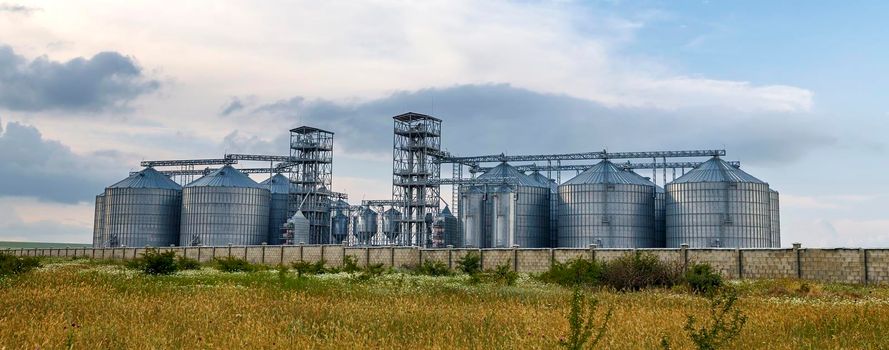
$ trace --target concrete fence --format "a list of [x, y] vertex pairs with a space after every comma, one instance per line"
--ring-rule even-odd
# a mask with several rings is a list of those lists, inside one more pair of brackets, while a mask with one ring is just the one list
[[[205, 263], [217, 257], [239, 257], [254, 263], [273, 265], [282, 264], [288, 265], [297, 261], [316, 262], [322, 260], [331, 266], [341, 266], [346, 256], [352, 256], [361, 267], [373, 264], [398, 267], [415, 266], [427, 261], [439, 261], [452, 268], [465, 255], [471, 252], [480, 254], [483, 268], [488, 269], [507, 264], [516, 272], [537, 273], [548, 270], [554, 261], [563, 263], [576, 258], [581, 258], [608, 261], [638, 250], [630, 249], [597, 249], [594, 245], [587, 248], [538, 248], [472, 249], [461, 248], [423, 249], [412, 247], [352, 247], [340, 245], [305, 245], [261, 246], [177, 247], [161, 247], [159, 251], [170, 251]], [[793, 248], [737, 249], [715, 248], [637, 249], [654, 254], [662, 260], [685, 264], [697, 262], [710, 264], [725, 277], [730, 279], [795, 278], [825, 282], [860, 283], [868, 284], [889, 283], [889, 249], [856, 249], [842, 248], [822, 249], [802, 248], [796, 243]], [[35, 248], [31, 249], [7, 249], [6, 253], [18, 256], [68, 257], [84, 257], [96, 259], [131, 259], [139, 257], [147, 248]]]

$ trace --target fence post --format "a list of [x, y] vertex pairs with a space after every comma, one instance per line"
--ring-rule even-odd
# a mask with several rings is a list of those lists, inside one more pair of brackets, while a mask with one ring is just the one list
[[683, 271], [687, 271], [688, 259], [688, 251], [689, 245], [685, 243], [684, 243], [680, 245], [680, 251], [682, 256], [683, 266]]
[[280, 249], [279, 260], [279, 264], [283, 265], [284, 257], [284, 245], [279, 245], [278, 248]]
[[739, 280], [743, 279], [743, 263], [742, 252], [740, 248], [736, 248], [737, 263], [738, 267], [737, 269], [738, 277]]
[[868, 271], [868, 260], [867, 253], [868, 253], [867, 249], [861, 248], [859, 249], [860, 253], [860, 256], [862, 268], [862, 284], [868, 284], [869, 280]]
[[417, 248], [418, 252], [418, 257], [419, 261], [417, 267], [418, 265], [418, 267], [423, 265], [423, 252], [422, 248], [418, 246]]
[[244, 253], [243, 258], [244, 260], [248, 260], [248, 245], [244, 245]]
[[550, 254], [550, 268], [552, 268], [553, 264], [554, 266], [556, 261], [555, 258], [555, 248], [549, 248]]
[[453, 268], [453, 250], [454, 246], [452, 245], [447, 245], [448, 253], [448, 268], [451, 269]]
[[513, 270], [514, 272], [518, 272], [518, 249], [519, 245], [514, 245], [512, 246], [513, 264]]
[[267, 243], [265, 242], [264, 241], [261, 245], [261, 264], [265, 264], [266, 249]]
[[596, 254], [597, 244], [590, 244], [589, 246], [590, 260], [591, 262], [595, 262], [596, 260]]
[[479, 261], [481, 269], [484, 270], [484, 251], [482, 248], [478, 248], [479, 256]]
[[390, 249], [390, 257], [391, 267], [395, 268], [395, 249], [397, 249], [393, 246], [388, 248]]
[[797, 279], [801, 279], [802, 277], [801, 254], [800, 250], [801, 248], [801, 243], [796, 242], [798, 243], [793, 243], [793, 248], [792, 248], [795, 256], [796, 264]]
[[325, 245], [321, 244], [320, 247], [320, 261], [324, 262]]
[[301, 262], [304, 261], [304, 242], [299, 242], [299, 259]]
[[228, 245], [228, 257], [231, 258], [232, 254], [232, 245], [230, 242]]
[[370, 265], [370, 247], [366, 247], [365, 250], [365, 258], [366, 264], [365, 262], [365, 267], [369, 267]]

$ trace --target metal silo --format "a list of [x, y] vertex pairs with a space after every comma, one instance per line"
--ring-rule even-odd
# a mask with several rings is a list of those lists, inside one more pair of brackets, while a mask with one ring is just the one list
[[771, 243], [770, 200], [768, 184], [742, 171], [715, 156], [666, 186], [666, 246], [672, 248], [687, 244], [692, 247], [713, 247], [750, 248], [769, 247]]
[[387, 243], [393, 243], [397, 240], [400, 235], [401, 231], [401, 227], [402, 213], [394, 208], [390, 208], [383, 213], [382, 226], [382, 231], [387, 240]]
[[184, 246], [222, 246], [230, 244], [237, 245], [259, 245], [268, 238], [269, 222], [270, 191], [233, 167], [227, 165], [186, 185], [182, 197], [182, 217], [180, 243]]
[[290, 182], [288, 178], [281, 174], [277, 174], [259, 184], [270, 190], [269, 220], [268, 227], [269, 234], [266, 243], [273, 245], [280, 245], [283, 241], [283, 227], [288, 219], [288, 205], [290, 190]]
[[283, 244], [303, 244], [309, 242], [310, 234], [310, 223], [303, 212], [298, 210], [292, 217], [288, 219], [284, 226]]
[[600, 247], [613, 248], [646, 248], [655, 246], [655, 185], [632, 171], [620, 169], [608, 160], [604, 160], [559, 186], [560, 207], [559, 214], [558, 245], [562, 247], [586, 247], [591, 244], [596, 244]]
[[463, 245], [458, 219], [452, 214], [448, 206], [447, 205], [435, 219], [432, 226], [433, 230], [433, 242], [441, 242], [438, 247], [450, 245], [455, 247], [459, 247]]
[[661, 248], [666, 247], [666, 194], [664, 189], [660, 186], [656, 186], [655, 209], [655, 213], [654, 217], [655, 221], [654, 225], [655, 233], [655, 247]]
[[550, 242], [549, 247], [557, 247], [558, 229], [558, 210], [559, 206], [558, 185], [555, 180], [543, 175], [539, 171], [535, 171], [529, 176], [544, 185], [550, 187], [550, 192], [549, 196], [550, 200], [549, 230], [550, 236]]
[[349, 232], [349, 224], [350, 220], [349, 215], [350, 205], [343, 200], [334, 201], [331, 223], [331, 233], [336, 243], [341, 243], [348, 240]]
[[778, 191], [770, 189], [769, 191], [770, 199], [770, 243], [771, 247], [777, 248], [781, 246], [780, 235], [780, 216], [779, 193]]
[[358, 212], [354, 222], [356, 237], [359, 243], [364, 245], [369, 244], [371, 239], [377, 234], [378, 228], [378, 214], [373, 210], [363, 206]]
[[464, 242], [467, 246], [492, 247], [509, 247], [516, 245], [526, 248], [548, 247], [550, 243], [549, 230], [550, 205], [549, 200], [549, 187], [531, 178], [504, 162], [478, 177], [482, 181], [486, 180], [492, 183], [461, 187], [461, 198], [465, 197], [468, 202], [461, 211], [465, 237]]
[[106, 188], [104, 196], [103, 224], [104, 230], [104, 245], [112, 247], [125, 246], [129, 247], [160, 246], [167, 246], [178, 243], [180, 211], [182, 188], [167, 176], [149, 167], [130, 176], [125, 179]]
[[104, 230], [104, 192], [96, 196], [95, 203], [95, 207], [93, 239], [93, 248], [100, 248], [104, 246], [103, 243], [105, 241]]

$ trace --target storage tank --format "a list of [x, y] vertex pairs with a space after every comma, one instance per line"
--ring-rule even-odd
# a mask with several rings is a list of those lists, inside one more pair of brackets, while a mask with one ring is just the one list
[[655, 185], [632, 171], [620, 169], [608, 160], [603, 160], [559, 186], [560, 207], [559, 212], [558, 246], [563, 247], [587, 247], [592, 244], [607, 248], [647, 248], [655, 246]]
[[392, 243], [396, 242], [401, 232], [401, 225], [402, 213], [394, 208], [390, 208], [383, 213], [382, 227], [382, 231], [387, 240], [388, 243]]
[[655, 247], [660, 248], [666, 247], [666, 194], [664, 188], [656, 185], [655, 210]]
[[96, 196], [95, 202], [95, 206], [93, 238], [93, 248], [99, 248], [103, 247], [103, 242], [105, 241], [104, 234], [104, 192]]
[[310, 232], [310, 223], [302, 211], [297, 210], [291, 218], [288, 219], [284, 226], [283, 244], [288, 244], [292, 245], [297, 244], [304, 244], [309, 242]]
[[331, 233], [335, 241], [334, 243], [341, 243], [348, 240], [349, 232], [349, 220], [350, 222], [349, 213], [350, 207], [348, 203], [343, 200], [339, 200], [334, 202], [331, 227]]
[[363, 207], [359, 209], [354, 221], [355, 225], [356, 237], [358, 240], [359, 244], [369, 244], [371, 240], [378, 230], [378, 214], [373, 210], [367, 207]]
[[771, 246], [770, 198], [768, 184], [748, 174], [715, 156], [666, 186], [666, 247], [675, 248], [684, 243], [692, 247], [758, 248]]
[[549, 247], [557, 247], [558, 229], [558, 210], [559, 206], [558, 185], [555, 180], [548, 177], [542, 174], [538, 171], [535, 171], [529, 176], [546, 186], [550, 187], [550, 207], [549, 224], [550, 242]]
[[172, 245], [178, 243], [182, 188], [167, 176], [150, 167], [142, 170], [110, 186], [105, 189], [103, 214], [104, 238], [106, 246], [115, 247], [123, 246], [132, 247], [150, 246], [155, 247]]
[[486, 194], [482, 187], [474, 186], [465, 188], [461, 185], [460, 194], [460, 214], [463, 231], [463, 238], [460, 247], [474, 247], [479, 248], [484, 246], [484, 242], [483, 238], [485, 223], [485, 204]]
[[[533, 248], [548, 247], [550, 243], [549, 226], [550, 205], [549, 200], [549, 188], [519, 171], [510, 165], [504, 162], [478, 177], [483, 180], [488, 179], [493, 183], [483, 185], [461, 186], [461, 193], [469, 194], [475, 202], [467, 204], [461, 211], [461, 217], [465, 213], [464, 225], [465, 243], [472, 246], [479, 243], [482, 248], [499, 247], [510, 247], [514, 245], [525, 248]], [[470, 222], [473, 218], [479, 218], [480, 223]], [[500, 184], [497, 179], [506, 179]], [[480, 232], [479, 236], [475, 238], [475, 232]], [[482, 225], [480, 231], [478, 224]], [[482, 201], [480, 206], [478, 200]]]
[[432, 242], [441, 242], [441, 244], [434, 243], [434, 247], [443, 247], [449, 245], [456, 247], [459, 247], [463, 245], [460, 233], [459, 221], [452, 213], [447, 205], [446, 205], [439, 215], [437, 215], [432, 225], [433, 235]]
[[184, 246], [191, 246], [256, 245], [260, 244], [268, 238], [270, 205], [270, 191], [233, 167], [227, 165], [186, 185], [182, 197], [182, 218], [180, 244]]
[[269, 234], [266, 242], [271, 245], [280, 245], [283, 241], [283, 227], [288, 219], [288, 208], [290, 188], [290, 182], [288, 178], [281, 174], [277, 174], [259, 184], [270, 190], [269, 220], [268, 227]]
[[769, 190], [770, 198], [770, 229], [771, 237], [770, 241], [771, 247], [777, 248], [781, 247], [780, 234], [780, 216], [779, 193], [778, 191], [771, 189]]

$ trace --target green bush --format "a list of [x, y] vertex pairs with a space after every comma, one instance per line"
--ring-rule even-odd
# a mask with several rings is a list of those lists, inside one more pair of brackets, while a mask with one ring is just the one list
[[603, 269], [602, 264], [588, 259], [577, 258], [564, 263], [554, 262], [551, 266], [549, 270], [537, 276], [540, 281], [547, 283], [551, 283], [569, 287], [580, 286], [591, 286], [599, 283]]
[[181, 271], [188, 270], [195, 270], [200, 269], [201, 265], [197, 260], [187, 257], [181, 256], [176, 258], [176, 263], [177, 269]]
[[35, 257], [19, 257], [4, 253], [0, 253], [0, 276], [4, 276], [25, 273], [33, 269], [41, 266], [40, 260]]
[[457, 261], [457, 269], [462, 272], [471, 276], [475, 275], [482, 271], [481, 260], [481, 255], [475, 252], [469, 252]]
[[711, 265], [704, 263], [692, 265], [685, 274], [685, 280], [693, 292], [700, 294], [711, 294], [717, 291], [723, 284], [723, 278], [713, 269]]
[[560, 339], [559, 345], [566, 349], [577, 350], [589, 348], [590, 349], [595, 348], [603, 337], [613, 313], [613, 308], [610, 308], [605, 314], [600, 325], [595, 325], [595, 314], [599, 304], [598, 300], [593, 297], [590, 298], [589, 305], [586, 304], [586, 298], [579, 288], [575, 288], [572, 297], [570, 310], [567, 319], [568, 319], [570, 332], [567, 337]]
[[518, 273], [512, 270], [511, 261], [507, 261], [507, 263], [502, 265], [498, 265], [494, 270], [490, 271], [490, 274], [494, 282], [495, 282], [511, 286], [515, 284], [515, 283], [518, 278]]
[[232, 257], [227, 257], [223, 258], [214, 258], [215, 264], [217, 269], [224, 272], [252, 272], [257, 270], [257, 267], [245, 260], [240, 258]]
[[414, 269], [414, 274], [433, 276], [448, 276], [452, 274], [452, 272], [447, 265], [439, 261], [430, 261], [426, 260], [422, 264]]
[[171, 251], [165, 252], [161, 252], [156, 249], [148, 249], [143, 253], [141, 258], [130, 261], [126, 263], [127, 267], [138, 269], [147, 274], [152, 275], [165, 275], [174, 273], [178, 270], [175, 253]]
[[682, 282], [682, 265], [662, 262], [655, 255], [636, 251], [622, 256], [603, 265], [601, 283], [620, 291], [634, 291], [649, 287], [671, 287]]
[[322, 274], [328, 272], [328, 269], [325, 268], [325, 261], [320, 259], [318, 262], [312, 263], [304, 261], [300, 261], [294, 262], [291, 265], [297, 273], [298, 278], [304, 275], [311, 275]]
[[358, 263], [356, 258], [352, 256], [343, 256], [343, 265], [339, 270], [343, 272], [350, 273], [360, 272], [362, 270]]

